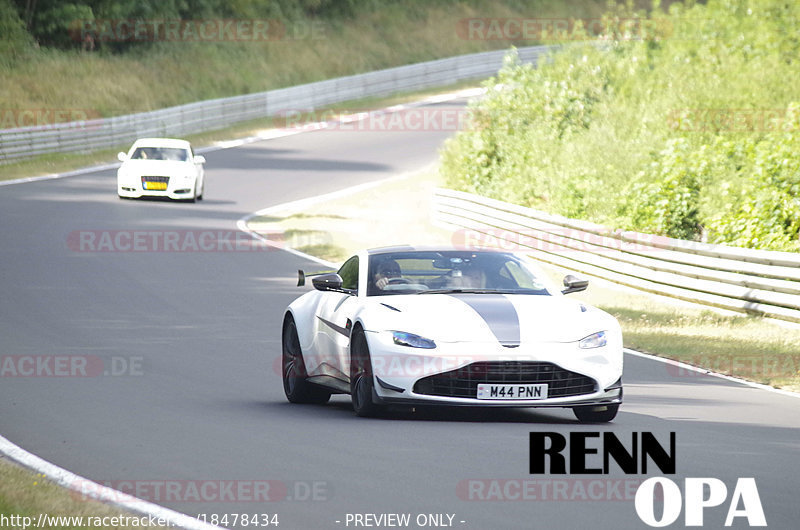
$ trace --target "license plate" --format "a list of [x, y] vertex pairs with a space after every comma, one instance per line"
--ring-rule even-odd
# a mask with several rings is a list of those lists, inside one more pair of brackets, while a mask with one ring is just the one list
[[477, 399], [494, 400], [526, 400], [543, 399], [547, 398], [548, 384], [519, 384], [507, 385], [485, 384], [478, 384], [477, 391]]
[[167, 190], [167, 182], [157, 182], [143, 181], [144, 189], [149, 190]]

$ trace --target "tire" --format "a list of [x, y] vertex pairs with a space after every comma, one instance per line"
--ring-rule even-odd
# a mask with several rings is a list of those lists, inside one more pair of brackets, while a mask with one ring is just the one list
[[615, 418], [619, 408], [619, 404], [612, 404], [614, 405], [602, 406], [589, 406], [573, 407], [573, 412], [579, 421], [583, 423], [602, 423], [609, 422]]
[[373, 398], [374, 388], [374, 382], [369, 351], [365, 333], [360, 328], [356, 328], [353, 333], [350, 346], [351, 360], [351, 398], [354, 410], [357, 416], [364, 417], [370, 417], [377, 416], [382, 411], [382, 407], [374, 402]]
[[282, 337], [282, 376], [284, 391], [289, 402], [301, 404], [323, 404], [328, 402], [331, 396], [331, 392], [308, 381], [294, 319], [288, 314], [284, 322]]
[[204, 194], [204, 181], [201, 187], [199, 195], [197, 195], [196, 200], [200, 201], [203, 200]]

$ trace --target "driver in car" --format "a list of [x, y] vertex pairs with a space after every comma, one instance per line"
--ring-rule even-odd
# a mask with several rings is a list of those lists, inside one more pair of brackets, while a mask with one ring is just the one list
[[387, 259], [378, 264], [374, 278], [374, 283], [378, 289], [382, 290], [393, 280], [398, 279], [402, 279], [400, 267], [397, 262], [391, 259]]

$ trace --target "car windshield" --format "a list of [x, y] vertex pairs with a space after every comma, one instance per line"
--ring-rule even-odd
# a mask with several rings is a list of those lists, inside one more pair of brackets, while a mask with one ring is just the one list
[[138, 147], [131, 156], [131, 159], [138, 160], [164, 160], [185, 162], [189, 160], [190, 155], [188, 150], [183, 148], [157, 147]]
[[524, 262], [512, 254], [491, 252], [437, 251], [406, 251], [371, 255], [369, 259], [367, 296], [377, 296], [399, 294], [469, 293], [493, 293], [547, 295], [551, 294], [542, 282]]

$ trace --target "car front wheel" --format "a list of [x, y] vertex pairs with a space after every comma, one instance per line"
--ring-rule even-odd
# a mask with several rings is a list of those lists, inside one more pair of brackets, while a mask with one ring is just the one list
[[283, 326], [282, 343], [282, 373], [283, 385], [286, 397], [292, 403], [300, 403], [323, 404], [329, 401], [331, 393], [323, 388], [307, 381], [307, 375], [297, 333], [295, 322], [291, 316], [287, 316]]
[[351, 399], [356, 416], [367, 417], [378, 415], [383, 408], [373, 401], [373, 394], [374, 382], [368, 345], [364, 331], [357, 328], [352, 335], [350, 348], [351, 352]]

